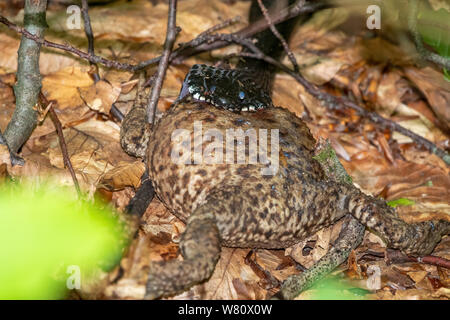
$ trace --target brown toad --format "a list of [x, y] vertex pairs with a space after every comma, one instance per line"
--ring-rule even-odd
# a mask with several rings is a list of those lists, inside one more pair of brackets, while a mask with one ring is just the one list
[[[148, 173], [158, 197], [172, 213], [186, 223], [186, 229], [180, 240], [180, 248], [184, 261], [152, 262], [148, 279], [146, 298], [156, 298], [179, 293], [210, 277], [219, 258], [221, 246], [248, 248], [285, 248], [294, 244], [346, 216], [354, 217], [347, 226], [353, 233], [341, 234], [325, 260], [302, 274], [308, 283], [332, 269], [345, 260], [350, 250], [359, 244], [364, 229], [358, 222], [378, 234], [392, 248], [397, 248], [408, 254], [423, 255], [431, 252], [442, 236], [450, 232], [450, 222], [434, 221], [412, 224], [405, 223], [385, 202], [366, 195], [350, 184], [329, 179], [314, 156], [315, 141], [305, 123], [287, 110], [267, 103], [270, 81], [266, 82], [257, 77], [265, 74], [267, 66], [257, 61], [247, 62], [240, 66], [247, 68], [247, 74], [253, 74], [253, 79], [245, 85], [248, 77], [236, 76], [236, 72], [196, 66], [187, 77], [179, 99], [155, 126], [149, 137], [143, 125], [135, 124], [146, 120], [144, 107], [137, 105], [124, 121], [120, 139], [124, 149], [142, 156], [147, 142], [146, 158]], [[256, 36], [259, 49], [277, 58], [283, 50], [276, 37], [266, 30]], [[295, 276], [287, 279], [280, 290], [279, 298], [294, 298], [304, 287]], [[254, 21], [260, 14], [257, 1], [252, 1], [249, 21]], [[292, 26], [288, 21], [277, 28], [287, 38]], [[266, 5], [273, 3], [277, 5], [285, 1], [263, 1]]]
[[[423, 255], [431, 252], [442, 236], [450, 231], [450, 222], [436, 221], [408, 225], [398, 217], [394, 210], [381, 201], [366, 195], [352, 185], [332, 181], [326, 178], [319, 163], [313, 158], [315, 141], [306, 125], [298, 118], [286, 109], [275, 107], [253, 112], [235, 113], [214, 107], [202, 102], [182, 101], [172, 107], [156, 126], [151, 135], [147, 156], [149, 174], [159, 198], [176, 216], [187, 223], [186, 230], [181, 237], [180, 248], [184, 261], [157, 262], [152, 264], [147, 286], [147, 299], [178, 293], [208, 278], [212, 273], [220, 255], [221, 246], [248, 248], [286, 248], [349, 214], [382, 237], [391, 248], [397, 248], [409, 254]], [[241, 130], [251, 136], [254, 132], [259, 136], [267, 129], [267, 149], [262, 151], [270, 156], [274, 147], [278, 149], [278, 164], [271, 163], [275, 174], [263, 174], [263, 170], [270, 166], [266, 163], [255, 163], [249, 148], [251, 139], [226, 145], [226, 135], [230, 134], [230, 129]], [[235, 156], [245, 154], [243, 163], [236, 163], [238, 159], [233, 159], [232, 163], [226, 163], [226, 151], [223, 147], [223, 163], [206, 163], [204, 156], [215, 152], [220, 144], [237, 149]], [[278, 130], [279, 141], [269, 138], [273, 130]], [[225, 137], [222, 142], [217, 143], [218, 132]], [[194, 146], [194, 139], [201, 139], [201, 143]], [[184, 133], [185, 146], [180, 136], [180, 132]], [[200, 133], [198, 129], [200, 122], [202, 127]]]

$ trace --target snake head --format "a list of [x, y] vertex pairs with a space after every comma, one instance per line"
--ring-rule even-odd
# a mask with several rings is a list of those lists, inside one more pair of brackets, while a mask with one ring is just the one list
[[232, 70], [228, 69], [223, 69], [205, 65], [195, 64], [191, 69], [185, 78], [178, 100], [180, 100], [189, 95], [195, 100], [208, 103], [220, 108], [236, 112], [243, 111], [254, 111], [273, 106], [270, 97], [255, 80], [250, 73], [245, 71], [236, 69]]

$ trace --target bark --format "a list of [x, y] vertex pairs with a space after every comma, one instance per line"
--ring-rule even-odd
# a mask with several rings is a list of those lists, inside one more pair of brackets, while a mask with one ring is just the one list
[[[41, 77], [39, 69], [40, 44], [23, 36], [22, 37], [18, 53], [18, 60], [17, 81], [14, 87], [14, 91], [16, 99], [16, 105], [14, 113], [10, 121], [4, 134], [6, 140], [11, 151], [17, 152], [28, 139], [37, 125], [38, 113], [34, 106], [37, 104], [41, 87]], [[24, 26], [27, 31], [42, 39], [46, 28], [47, 28], [46, 19], [47, 0], [25, 0]]]

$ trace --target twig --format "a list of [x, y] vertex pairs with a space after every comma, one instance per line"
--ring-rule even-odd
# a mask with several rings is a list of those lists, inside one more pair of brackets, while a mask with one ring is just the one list
[[[94, 38], [89, 15], [88, 11], [89, 9], [87, 0], [82, 0], [82, 8], [81, 10], [83, 18], [84, 24], [84, 30], [88, 40], [88, 54], [92, 56], [95, 55], [94, 50]], [[98, 68], [96, 63], [90, 62], [91, 66], [95, 67], [96, 71], [93, 76], [94, 76], [94, 81], [97, 82], [101, 79], [98, 73]]]
[[31, 33], [27, 31], [27, 30], [16, 25], [4, 17], [0, 15], [0, 23], [4, 24], [9, 28], [21, 34], [25, 37], [36, 42], [37, 43], [46, 47], [58, 49], [72, 53], [92, 63], [99, 63], [107, 67], [121, 70], [125, 70], [133, 72], [136, 66], [126, 63], [122, 63], [104, 58], [96, 55], [91, 55], [76, 48], [70, 45], [59, 44], [46, 40]]
[[[95, 53], [94, 44], [94, 39], [93, 32], [88, 11], [89, 10], [88, 1], [86, 0], [82, 0], [82, 9], [81, 11], [83, 16], [84, 26], [85, 33], [88, 40], [88, 54], [94, 57]], [[113, 102], [110, 112], [117, 120], [122, 121], [124, 116]], [[98, 70], [98, 67], [96, 63], [90, 62], [90, 66], [94, 66], [95, 70], [94, 75], [93, 73], [94, 82], [99, 82], [100, 78]]]
[[[299, 69], [298, 64], [294, 55], [290, 49], [286, 41], [281, 34], [280, 34], [275, 26], [272, 21], [267, 9], [262, 2], [262, 0], [257, 0], [259, 6], [273, 34], [278, 38], [282, 45], [286, 53], [294, 68], [294, 72], [299, 72]], [[300, 6], [304, 6], [305, 0], [301, 1], [299, 1], [300, 3], [298, 4], [304, 3]]]
[[[69, 156], [63, 132], [62, 125], [52, 105], [49, 109], [49, 114], [52, 121], [55, 127], [57, 133], [60, 146], [64, 163], [64, 167], [68, 169], [72, 177], [73, 182], [79, 198], [83, 197], [82, 196], [78, 181]], [[41, 92], [39, 97], [43, 105], [47, 106], [51, 103], [47, 99], [42, 92]]]
[[410, 256], [403, 254], [400, 250], [387, 249], [386, 252], [385, 257], [387, 264], [395, 264], [409, 262], [415, 262], [419, 263], [432, 265], [445, 268], [450, 270], [450, 260], [440, 257], [432, 255], [421, 257], [416, 257]]
[[[203, 39], [205, 36], [213, 34], [213, 33], [225, 28], [240, 21], [240, 16], [236, 16], [236, 17], [226, 20], [225, 21], [214, 26], [202, 32], [197, 36], [193, 39], [187, 42], [181, 43], [178, 44], [178, 48], [172, 53], [178, 52], [182, 52], [184, 49], [195, 46], [195, 43], [198, 43], [198, 39]], [[175, 55], [171, 55], [171, 60], [173, 60]], [[147, 80], [146, 87], [148, 84], [149, 80], [148, 82]]]
[[152, 183], [148, 175], [147, 169], [141, 177], [141, 184], [137, 190], [136, 190], [135, 194], [128, 204], [125, 208], [125, 212], [129, 214], [134, 215], [141, 217], [145, 212], [152, 200], [155, 194]]
[[167, 27], [166, 38], [164, 45], [164, 50], [159, 63], [157, 71], [157, 76], [154, 83], [148, 102], [147, 111], [147, 119], [148, 123], [153, 124], [157, 104], [167, 68], [169, 63], [170, 54], [174, 44], [177, 32], [176, 29], [176, 16], [177, 0], [169, 0], [169, 10]]
[[[251, 268], [256, 275], [261, 278], [260, 283], [260, 285], [264, 287], [264, 289], [269, 290], [275, 288], [279, 288], [281, 284], [281, 282], [268, 271], [264, 269], [261, 265], [257, 263], [256, 259], [256, 250], [253, 249], [249, 251], [249, 252], [246, 256], [244, 262], [251, 267]], [[253, 254], [255, 255], [255, 259], [252, 259]]]
[[228, 27], [240, 21], [240, 16], [236, 16], [232, 18], [224, 21], [200, 33], [198, 37], [201, 37], [206, 35], [211, 34], [218, 31]]
[[[338, 98], [321, 91], [316, 87], [305, 80], [300, 74], [293, 71], [283, 65], [259, 52], [258, 48], [252, 47], [258, 51], [253, 50], [254, 54], [251, 53], [241, 54], [243, 56], [253, 57], [265, 60], [291, 75], [301, 84], [314, 96], [319, 99], [326, 102], [328, 107], [333, 108], [342, 104], [356, 110], [362, 115], [374, 122], [409, 137], [419, 144], [424, 146], [427, 150], [443, 159], [446, 164], [450, 166], [450, 156], [444, 151], [431, 142], [404, 128], [396, 123], [364, 109], [349, 100], [345, 98]], [[216, 49], [225, 46], [231, 42], [251, 47], [251, 43], [242, 41], [245, 37], [250, 36], [265, 29], [268, 25], [266, 20], [260, 20], [260, 21], [245, 28], [235, 33], [227, 35], [203, 35], [192, 40], [182, 49], [177, 49], [170, 54], [169, 62], [182, 55], [186, 57], [205, 51]], [[10, 22], [0, 14], [0, 22], [5, 24], [11, 29], [22, 34], [26, 37], [47, 46], [71, 52], [91, 62], [100, 63], [108, 67], [132, 71], [139, 70], [160, 61], [161, 56], [142, 62], [136, 65], [125, 64], [103, 58], [96, 56], [92, 56], [73, 47], [57, 44], [38, 38], [32, 34]], [[275, 24], [284, 21], [303, 13], [313, 12], [318, 9], [328, 7], [326, 4], [319, 2], [301, 5], [303, 1], [299, 0], [296, 4], [282, 11], [271, 20]], [[192, 51], [188, 52], [190, 48]]]
[[449, 70], [450, 70], [450, 59], [439, 55], [435, 53], [431, 52], [424, 47], [420, 33], [417, 28], [418, 0], [410, 0], [409, 5], [408, 26], [411, 33], [414, 39], [415, 45], [418, 52], [422, 58], [429, 61], [437, 64]]
[[117, 107], [115, 104], [116, 103], [113, 103], [110, 111], [111, 115], [116, 118], [119, 122], [122, 122], [125, 116], [124, 115]]

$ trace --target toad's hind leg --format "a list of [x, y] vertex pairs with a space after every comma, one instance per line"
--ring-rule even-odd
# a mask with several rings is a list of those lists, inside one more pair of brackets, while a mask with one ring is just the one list
[[445, 220], [436, 220], [413, 223], [408, 223], [401, 219], [393, 208], [387, 205], [385, 201], [368, 196], [358, 190], [349, 192], [348, 194], [354, 193], [348, 198], [347, 207], [349, 211], [357, 220], [386, 241], [388, 247], [400, 250], [409, 255], [421, 256], [430, 254], [440, 241], [442, 237], [450, 233], [450, 222]]
[[196, 284], [208, 279], [212, 274], [216, 264], [220, 256], [220, 235], [212, 214], [207, 212], [204, 207], [200, 207], [189, 217], [185, 231], [182, 235], [180, 241], [180, 248], [184, 261], [174, 260], [163, 262], [155, 262], [151, 264], [149, 276], [147, 282], [145, 299], [153, 299], [173, 295], [184, 291]]

